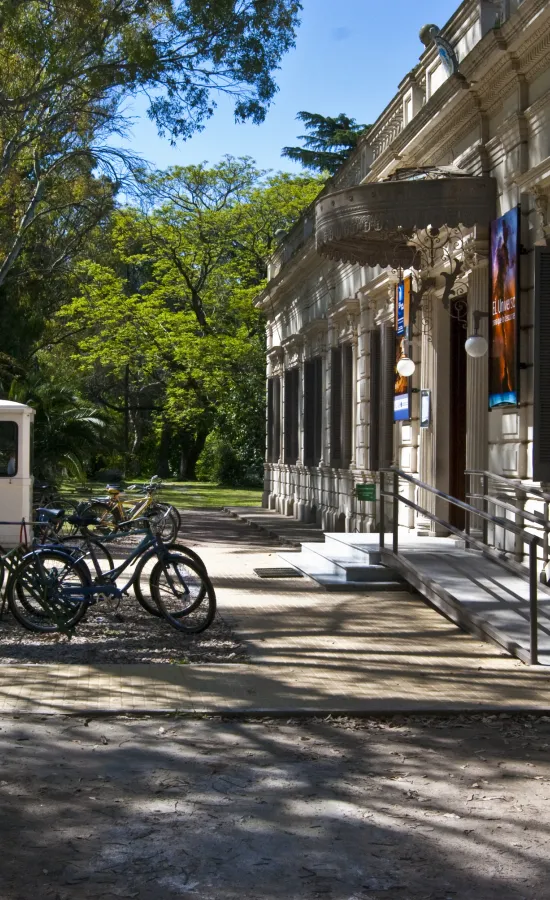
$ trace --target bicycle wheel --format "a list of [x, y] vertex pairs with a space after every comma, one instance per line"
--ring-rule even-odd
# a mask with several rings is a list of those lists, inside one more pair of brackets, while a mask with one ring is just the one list
[[67, 521], [68, 517], [74, 514], [78, 511], [78, 504], [71, 501], [64, 500], [62, 503], [62, 507], [65, 511], [65, 516], [60, 521], [56, 527], [57, 534], [62, 538], [70, 537], [78, 533], [78, 527], [75, 525]]
[[153, 529], [160, 537], [164, 544], [171, 544], [176, 540], [178, 532], [178, 523], [176, 518], [173, 514], [170, 507], [155, 503], [149, 509], [146, 514], [150, 521]]
[[108, 572], [114, 568], [114, 560], [108, 548], [98, 539], [94, 537], [77, 535], [72, 537], [64, 537], [59, 539], [59, 545], [77, 561], [81, 561], [85, 563], [92, 577], [97, 575], [92, 556], [95, 557], [102, 573]]
[[165, 509], [169, 510], [171, 516], [173, 517], [177, 524], [178, 533], [181, 527], [181, 516], [178, 509], [175, 506], [159, 503], [159, 506]]
[[9, 579], [7, 589], [9, 607], [14, 617], [23, 627], [36, 632], [54, 632], [71, 630], [84, 616], [88, 606], [81, 591], [82, 587], [90, 585], [90, 579], [86, 567], [76, 562], [68, 554], [54, 548], [42, 548], [25, 555]]
[[[136, 568], [133, 583], [133, 587], [136, 598], [142, 607], [150, 614], [159, 618], [162, 614], [153, 598], [144, 593], [142, 583], [143, 571], [148, 562], [154, 561], [155, 557], [146, 556], [141, 559]], [[206, 567], [200, 556], [190, 548], [180, 544], [173, 543], [165, 548], [170, 551], [186, 557], [202, 572], [207, 575]], [[206, 589], [205, 586], [199, 594], [196, 602], [201, 603], [206, 593]]]
[[87, 530], [94, 535], [108, 534], [116, 530], [119, 523], [119, 518], [116, 511], [107, 502], [95, 501], [90, 501], [89, 503], [81, 504], [78, 510], [78, 515], [82, 517], [91, 517], [97, 519], [97, 523], [87, 524]]
[[185, 556], [171, 553], [163, 559], [158, 561], [153, 568], [150, 578], [150, 587], [151, 595], [164, 617], [176, 629], [189, 634], [197, 634], [207, 629], [214, 619], [216, 610], [216, 598], [213, 586], [205, 572], [200, 569]]

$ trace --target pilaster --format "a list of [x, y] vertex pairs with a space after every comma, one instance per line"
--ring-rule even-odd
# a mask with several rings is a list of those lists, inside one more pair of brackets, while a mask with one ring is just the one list
[[[435, 456], [434, 452], [435, 424], [437, 413], [434, 402], [437, 388], [437, 360], [431, 332], [432, 325], [431, 314], [426, 307], [422, 308], [421, 361], [421, 371], [420, 376], [421, 390], [429, 390], [431, 394], [431, 421], [428, 427], [421, 429], [419, 455], [419, 476], [421, 481], [428, 484], [435, 484]], [[435, 496], [428, 491], [423, 490], [419, 493], [418, 504], [431, 513], [435, 513]], [[433, 532], [433, 522], [427, 517], [417, 513], [416, 522], [416, 529], [418, 534], [429, 534]]]
[[[422, 429], [419, 470], [421, 480], [447, 493], [449, 485], [449, 435], [450, 431], [449, 410], [452, 400], [449, 395], [450, 375], [450, 354], [448, 349], [450, 345], [450, 323], [449, 314], [444, 308], [438, 295], [431, 294], [422, 312], [423, 320], [421, 378], [421, 389], [431, 390], [431, 422], [428, 428]], [[448, 518], [447, 504], [437, 499], [430, 491], [419, 491], [419, 502], [427, 511], [444, 519]], [[417, 519], [417, 532], [423, 534], [437, 534], [441, 530], [434, 522], [426, 517], [419, 515]]]
[[[477, 358], [467, 357], [466, 457], [466, 468], [471, 469], [487, 469], [488, 463], [488, 371], [487, 356]], [[484, 259], [470, 272], [468, 283], [468, 335], [474, 332], [474, 311], [488, 312], [488, 260]], [[480, 319], [479, 332], [488, 339], [488, 318]]]

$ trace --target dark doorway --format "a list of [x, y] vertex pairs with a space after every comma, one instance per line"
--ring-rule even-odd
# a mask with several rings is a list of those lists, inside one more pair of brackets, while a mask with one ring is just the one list
[[[452, 304], [450, 323], [450, 384], [449, 405], [450, 421], [449, 444], [449, 493], [458, 499], [465, 501], [466, 436], [466, 401], [467, 357], [464, 346], [467, 335], [466, 324], [466, 298], [462, 298]], [[458, 507], [450, 505], [449, 514], [449, 522], [457, 528], [463, 529], [465, 525], [465, 512]]]

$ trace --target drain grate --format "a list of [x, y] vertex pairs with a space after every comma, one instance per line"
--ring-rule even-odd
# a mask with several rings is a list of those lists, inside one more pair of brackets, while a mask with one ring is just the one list
[[300, 578], [304, 576], [299, 572], [296, 569], [288, 567], [273, 567], [271, 568], [256, 568], [253, 570], [255, 574], [261, 578]]

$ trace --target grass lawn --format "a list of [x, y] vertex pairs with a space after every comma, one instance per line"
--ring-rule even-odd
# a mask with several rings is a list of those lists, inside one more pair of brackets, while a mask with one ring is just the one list
[[[243, 489], [220, 486], [216, 484], [204, 482], [183, 482], [166, 480], [159, 494], [159, 500], [169, 503], [181, 509], [192, 508], [219, 508], [227, 506], [260, 506], [262, 491], [258, 489]], [[64, 481], [61, 485], [62, 493], [72, 499], [80, 499], [92, 496], [101, 496], [105, 494], [105, 484], [101, 482], [90, 482], [85, 485], [80, 485], [70, 481]], [[128, 498], [140, 495], [129, 493]], [[142, 479], [133, 483], [144, 483]]]

